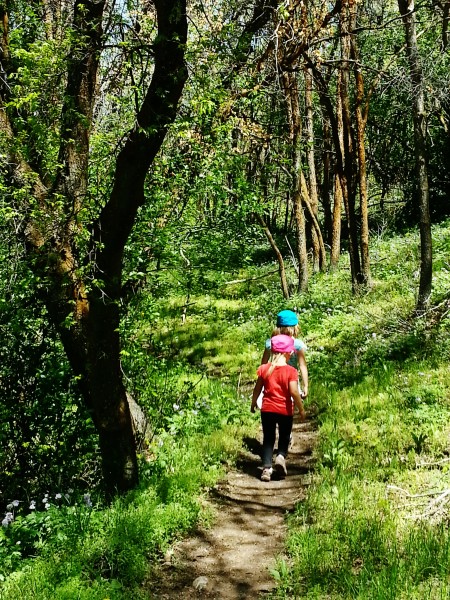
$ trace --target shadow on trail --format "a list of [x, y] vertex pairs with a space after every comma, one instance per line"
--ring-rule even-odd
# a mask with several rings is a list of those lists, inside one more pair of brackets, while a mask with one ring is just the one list
[[[284, 479], [273, 478], [270, 482], [261, 482], [261, 441], [255, 438], [244, 438], [241, 454], [234, 469], [210, 491], [209, 505], [216, 518], [210, 528], [199, 528], [190, 538], [180, 541], [175, 547], [173, 553], [152, 576], [150, 597], [164, 600], [174, 598], [181, 600], [196, 598], [211, 600], [243, 600], [260, 598], [276, 586], [270, 571], [275, 568], [277, 558], [283, 551], [286, 532], [285, 515], [292, 511], [298, 503], [305, 499], [311, 479], [310, 474], [314, 463], [312, 451], [316, 438], [315, 425], [310, 421], [305, 423], [294, 422], [294, 436], [287, 462], [288, 476]], [[195, 589], [200, 580], [202, 585], [201, 589]]]
[[253, 454], [259, 456], [260, 458], [262, 451], [262, 446], [261, 442], [257, 439], [256, 438], [244, 437], [243, 442], [243, 447], [249, 451]]

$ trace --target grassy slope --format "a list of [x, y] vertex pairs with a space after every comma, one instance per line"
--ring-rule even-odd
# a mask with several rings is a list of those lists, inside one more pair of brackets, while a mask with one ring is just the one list
[[[299, 311], [311, 377], [310, 411], [316, 414], [320, 431], [316, 472], [310, 496], [290, 518], [289, 564], [280, 562], [278, 573], [280, 584], [276, 598], [446, 598], [450, 550], [448, 535], [438, 515], [424, 523], [413, 518], [430, 510], [426, 504], [436, 496], [413, 496], [444, 490], [447, 486], [446, 461], [436, 466], [421, 466], [447, 458], [450, 377], [447, 367], [450, 351], [448, 316], [436, 309], [417, 321], [410, 319], [417, 285], [418, 241], [413, 235], [372, 242], [371, 253], [374, 288], [369, 294], [355, 298], [350, 295], [349, 272], [344, 255], [339, 272], [312, 277], [309, 293], [288, 303]], [[83, 530], [75, 512], [54, 530], [61, 535], [46, 545], [43, 558], [18, 571], [3, 588], [3, 598], [138, 598], [138, 586], [150, 562], [177, 536], [189, 530], [202, 513], [193, 497], [215, 482], [239, 448], [239, 437], [258, 423], [247, 419], [248, 397], [266, 337], [270, 333], [276, 313], [285, 306], [272, 263], [230, 275], [230, 279], [247, 279], [246, 283], [223, 284], [208, 294], [190, 295], [184, 324], [182, 318], [186, 298], [172, 293], [170, 301], [146, 298], [133, 309], [125, 326], [128, 343], [123, 356], [124, 366], [142, 403], [150, 410], [154, 422], [166, 428], [167, 433], [156, 437], [143, 461], [143, 487], [110, 509], [95, 511]], [[435, 229], [435, 278], [433, 304], [438, 305], [449, 288], [450, 225]], [[61, 514], [55, 507], [55, 523]], [[147, 524], [159, 523], [155, 531]]]
[[[359, 598], [400, 599], [447, 598], [450, 592], [447, 576], [450, 565], [450, 539], [445, 527], [448, 512], [446, 502], [433, 506], [433, 502], [448, 486], [449, 424], [450, 356], [449, 321], [445, 301], [450, 281], [450, 226], [443, 225], [434, 229], [434, 286], [431, 311], [421, 318], [412, 318], [418, 282], [418, 239], [415, 235], [372, 241], [373, 290], [368, 294], [352, 298], [349, 289], [349, 273], [343, 256], [340, 272], [312, 277], [309, 293], [288, 303], [299, 311], [303, 332], [309, 347], [308, 360], [311, 379], [310, 410], [316, 413], [320, 429], [315, 481], [309, 498], [290, 519], [291, 533], [288, 543], [292, 561], [288, 565], [280, 563], [278, 598]], [[169, 314], [161, 315], [166, 325], [159, 330], [160, 339], [181, 345], [180, 353], [189, 360], [201, 360], [212, 374], [224, 374], [235, 381], [250, 382], [276, 312], [287, 304], [280, 297], [276, 275], [221, 288], [217, 296], [191, 298], [186, 325], [181, 325], [182, 299], [173, 299]]]

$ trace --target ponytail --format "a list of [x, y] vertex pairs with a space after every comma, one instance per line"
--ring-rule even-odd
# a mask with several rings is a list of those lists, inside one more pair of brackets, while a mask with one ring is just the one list
[[269, 361], [271, 363], [269, 368], [267, 372], [267, 376], [270, 376], [274, 370], [277, 365], [281, 362], [284, 357], [284, 353], [276, 353], [272, 352]]

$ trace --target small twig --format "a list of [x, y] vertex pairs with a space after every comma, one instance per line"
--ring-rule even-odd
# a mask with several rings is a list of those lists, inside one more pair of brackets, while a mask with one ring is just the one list
[[450, 488], [447, 488], [447, 489], [440, 493], [440, 495], [432, 501], [429, 503], [430, 508], [437, 505], [442, 503], [450, 494]]
[[233, 280], [226, 282], [224, 282], [224, 285], [231, 285], [241, 283], [245, 283], [250, 281], [254, 281], [266, 277], [275, 273], [278, 273], [278, 269], [276, 269], [268, 272], [262, 275], [251, 278], [239, 279]]
[[438, 512], [442, 510], [444, 506], [448, 503], [448, 497], [450, 494], [450, 488], [445, 490], [445, 491], [441, 493], [439, 497], [434, 499], [433, 501], [429, 503], [427, 510], [422, 513], [419, 517], [423, 519], [428, 517], [435, 516]]
[[286, 235], [285, 238], [285, 239], [289, 248], [292, 262], [293, 266], [297, 276], [299, 276], [299, 271], [292, 248]]
[[406, 490], [397, 486], [393, 485], [388, 485], [387, 488], [388, 489], [401, 492], [409, 498], [417, 498], [429, 496], [432, 496], [443, 493], [441, 491], [429, 492], [418, 494], [412, 494]]
[[399, 487], [394, 485], [389, 485], [385, 488], [388, 490], [398, 491], [403, 493], [403, 494], [407, 496], [411, 496], [410, 492]]
[[180, 251], [180, 254], [186, 263], [186, 266], [189, 267], [190, 267], [191, 264], [189, 260], [184, 253], [183, 249], [180, 245], [179, 253]]
[[[446, 298], [438, 304], [435, 305], [430, 307], [419, 314], [415, 316], [418, 318], [422, 318], [426, 317], [431, 313], [440, 309], [446, 304], [450, 302], [449, 298]], [[450, 309], [446, 309], [448, 310], [444, 312], [444, 314], [450, 310]]]
[[404, 504], [400, 506], [396, 507], [400, 510], [401, 510], [413, 507], [413, 508], [417, 508], [420, 506], [425, 506], [426, 504], [426, 502], [420, 503], [415, 502], [411, 502], [411, 503]]
[[450, 457], [448, 458], [442, 459], [438, 461], [434, 462], [424, 463], [426, 462], [421, 463], [417, 463], [416, 467], [423, 467], [434, 466], [438, 466], [442, 464], [446, 463], [450, 461]]

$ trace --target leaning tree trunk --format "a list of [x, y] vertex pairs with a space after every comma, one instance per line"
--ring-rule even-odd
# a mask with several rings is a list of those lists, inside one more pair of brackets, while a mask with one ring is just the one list
[[326, 259], [325, 243], [324, 243], [321, 229], [316, 212], [313, 207], [309, 194], [307, 183], [303, 171], [300, 171], [300, 182], [302, 198], [302, 202], [305, 206], [311, 222], [312, 230], [314, 232], [318, 250], [319, 264], [324, 271]]
[[[139, 208], [145, 202], [144, 185], [147, 172], [163, 142], [168, 126], [174, 119], [187, 74], [184, 56], [187, 33], [186, 0], [154, 0], [159, 32], [152, 46], [154, 65], [152, 78], [136, 117], [136, 126], [124, 137], [125, 141], [117, 157], [111, 193], [97, 220], [91, 223], [92, 239], [86, 255], [80, 256], [78, 216], [85, 200], [88, 180], [89, 142], [97, 88], [97, 76], [103, 40], [104, 0], [85, 0], [74, 4], [72, 46], [67, 65], [67, 83], [62, 110], [58, 168], [53, 178], [53, 187], [49, 190], [43, 183], [45, 175], [32, 168], [18, 151], [13, 127], [14, 115], [0, 109], [0, 129], [3, 145], [7, 148], [9, 185], [22, 189], [24, 199], [33, 199], [22, 209], [27, 221], [23, 231], [34, 269], [46, 283], [45, 301], [50, 317], [57, 327], [70, 363], [78, 379], [83, 397], [98, 432], [106, 491], [109, 496], [132, 489], [138, 482], [136, 447], [120, 362], [120, 339], [119, 334], [123, 252]], [[7, 99], [3, 88], [0, 92], [2, 109]]]
[[[115, 466], [114, 458], [118, 453], [112, 449], [115, 444], [125, 443], [133, 431], [120, 366], [120, 341], [117, 332], [120, 318], [119, 309], [123, 253], [139, 208], [145, 203], [144, 184], [148, 170], [163, 142], [168, 126], [175, 118], [179, 99], [187, 77], [187, 71], [184, 60], [184, 48], [187, 37], [187, 23], [185, 0], [156, 0], [155, 4], [158, 17], [158, 36], [154, 46], [154, 71], [150, 85], [137, 116], [138, 127], [130, 132], [127, 140], [117, 158], [114, 182], [110, 198], [94, 226], [93, 244], [97, 251], [96, 268], [100, 279], [104, 281], [104, 287], [94, 290], [91, 299], [91, 310], [87, 324], [89, 332], [90, 366], [98, 350], [104, 353], [105, 368], [109, 364], [116, 380], [113, 384], [107, 383], [104, 378], [90, 372], [90, 380], [95, 392], [94, 398], [106, 480], [108, 489], [115, 485], [115, 479], [125, 474], [125, 489], [132, 487], [137, 481], [137, 473], [128, 480], [128, 474], [135, 470], [130, 459], [122, 458], [120, 473]], [[126, 404], [127, 430], [121, 431], [108, 416], [112, 391], [119, 424]], [[164, 90], [164, 102], [161, 101], [161, 90]], [[112, 457], [107, 456], [104, 452], [111, 452]], [[108, 353], [108, 338], [111, 345]]]
[[262, 216], [256, 213], [256, 218], [260, 224], [276, 256], [278, 264], [279, 270], [280, 282], [283, 295], [285, 299], [289, 299], [289, 290], [287, 280], [285, 267], [283, 257], [277, 245], [275, 240], [272, 235], [269, 228], [264, 220]]
[[429, 189], [426, 156], [426, 123], [423, 76], [417, 41], [414, 10], [414, 0], [398, 0], [399, 9], [404, 25], [408, 59], [412, 86], [413, 108], [414, 134], [415, 162], [417, 182], [419, 194], [420, 224], [420, 245], [421, 255], [419, 288], [416, 308], [420, 313], [427, 308], [431, 294], [432, 284], [432, 241], [429, 205]]

